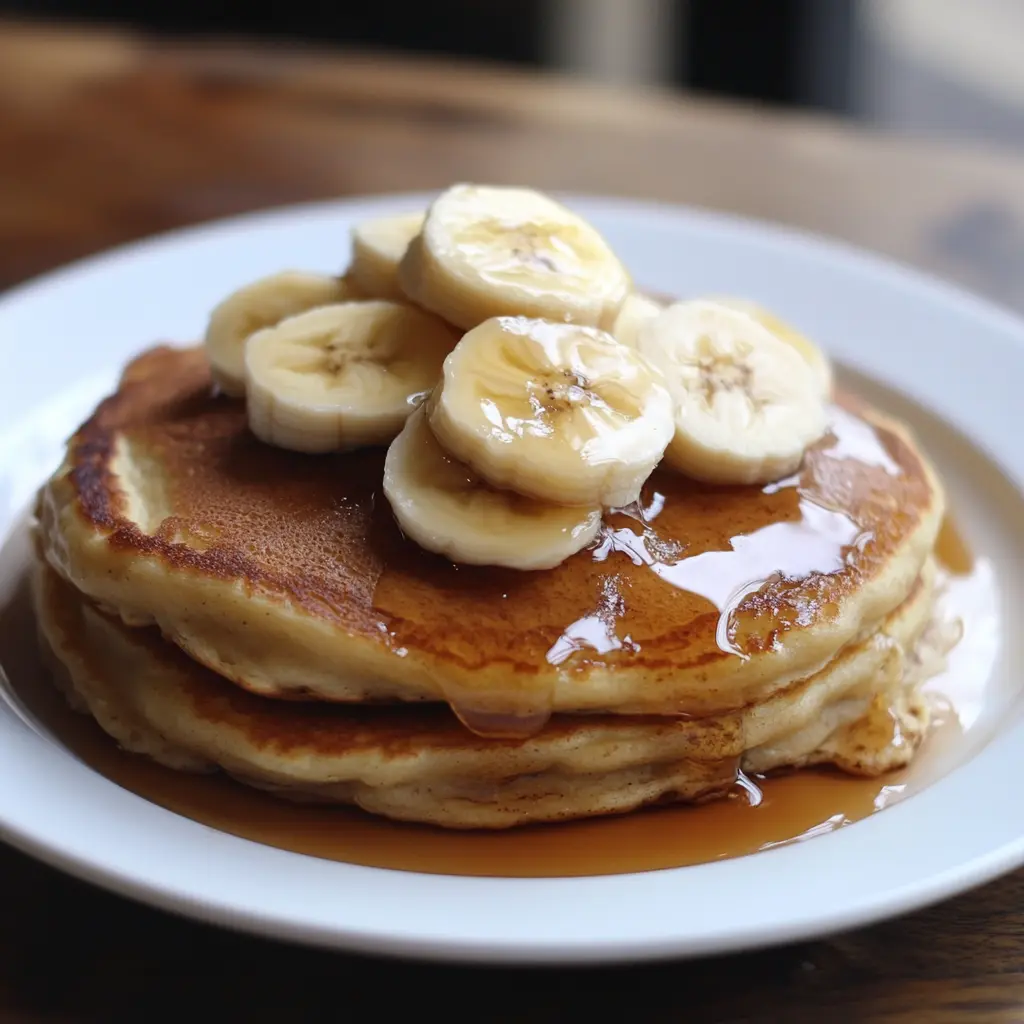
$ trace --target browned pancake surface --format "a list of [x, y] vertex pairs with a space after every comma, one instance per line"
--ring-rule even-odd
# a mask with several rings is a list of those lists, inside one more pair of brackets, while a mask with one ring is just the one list
[[[584, 680], [594, 666], [637, 669], [652, 678], [777, 649], [788, 636], [837, 614], [843, 600], [885, 570], [910, 537], [937, 514], [936, 484], [921, 458], [898, 426], [871, 426], [847, 409], [834, 409], [834, 431], [810, 451], [798, 476], [771, 487], [708, 487], [661, 469], [645, 485], [639, 510], [608, 516], [599, 544], [544, 572], [456, 565], [424, 551], [400, 534], [381, 489], [384, 448], [330, 456], [305, 456], [264, 445], [247, 431], [244, 403], [215, 395], [202, 351], [159, 348], [142, 355], [126, 369], [119, 391], [101, 405], [71, 445], [70, 468], [82, 515], [106, 534], [112, 550], [155, 556], [171, 570], [237, 583], [291, 603], [372, 646], [468, 672], [497, 669], [520, 677], [567, 671]], [[130, 443], [133, 459], [162, 480], [164, 519], [147, 534], [131, 520], [110, 464], [118, 437]]]

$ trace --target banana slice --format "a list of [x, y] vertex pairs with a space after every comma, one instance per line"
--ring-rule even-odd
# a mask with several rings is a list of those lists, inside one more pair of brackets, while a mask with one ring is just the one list
[[445, 361], [441, 386], [434, 391], [429, 404], [430, 426], [443, 446], [493, 486], [559, 504], [583, 506], [622, 506], [634, 501], [673, 435], [672, 401], [654, 369], [644, 359], [599, 329], [521, 317], [492, 318], [466, 334]]
[[457, 334], [446, 324], [423, 311], [386, 301], [370, 300], [323, 306], [287, 319], [252, 336], [244, 348], [249, 428], [264, 442], [292, 450], [312, 453], [342, 450], [389, 442], [401, 429], [407, 417], [435, 385], [440, 376], [444, 358], [457, 341]]
[[205, 348], [215, 383], [229, 396], [242, 397], [245, 393], [244, 351], [246, 341], [254, 332], [278, 323], [285, 318], [318, 306], [345, 301], [352, 296], [352, 287], [346, 280], [319, 274], [296, 271], [284, 271], [253, 282], [229, 295], [212, 312], [205, 337]]
[[709, 301], [676, 302], [639, 332], [639, 350], [662, 371], [675, 403], [675, 435], [666, 452], [666, 462], [694, 479], [716, 483], [767, 483], [789, 474], [799, 467], [807, 448], [826, 433], [827, 416], [819, 385], [808, 363], [793, 348], [745, 313]]
[[755, 319], [778, 337], [794, 347], [811, 367], [822, 395], [827, 398], [831, 396], [833, 387], [833, 375], [830, 361], [823, 351], [807, 337], [763, 307], [751, 301], [732, 297], [724, 297], [710, 300], [745, 313]]
[[406, 296], [461, 328], [470, 329], [496, 315], [520, 315], [610, 328], [631, 287], [627, 272], [595, 228], [555, 201], [532, 190], [462, 185], [448, 189], [430, 207], [421, 233], [413, 239], [399, 267], [399, 281]]
[[390, 446], [385, 461], [383, 488], [402, 531], [420, 546], [459, 563], [503, 566], [523, 570], [551, 569], [593, 541], [601, 524], [600, 508], [579, 508], [545, 503], [491, 487], [464, 465], [447, 454], [433, 435], [422, 407], [409, 416], [403, 429]]
[[637, 345], [639, 333], [643, 325], [657, 317], [665, 309], [664, 305], [641, 293], [634, 292], [628, 296], [622, 306], [610, 332], [617, 341], [635, 349]]
[[347, 275], [366, 298], [398, 300], [405, 298], [398, 283], [398, 266], [411, 241], [421, 230], [425, 214], [421, 212], [381, 218], [357, 225], [352, 234], [352, 260]]

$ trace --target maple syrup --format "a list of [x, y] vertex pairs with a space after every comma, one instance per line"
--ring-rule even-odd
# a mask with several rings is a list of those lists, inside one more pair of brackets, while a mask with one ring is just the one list
[[[607, 512], [594, 544], [544, 573], [458, 564], [429, 554], [400, 535], [387, 504], [378, 502], [366, 547], [379, 560], [370, 607], [395, 656], [426, 666], [454, 712], [471, 731], [490, 737], [525, 738], [541, 730], [561, 697], [601, 693], [601, 678], [621, 671], [645, 689], [637, 713], [702, 716], [721, 713], [717, 682], [754, 700], [763, 663], [755, 656], [769, 649], [782, 660], [796, 654], [809, 621], [831, 615], [837, 592], [856, 585], [885, 563], [932, 493], [925, 474], [914, 470], [916, 456], [895, 433], [874, 426], [851, 410], [857, 402], [847, 396], [829, 409], [829, 431], [807, 453], [799, 471], [764, 487], [711, 486], [661, 467], [648, 478], [637, 503]], [[380, 471], [369, 465], [359, 471], [360, 486], [369, 492]], [[685, 687], [671, 684], [673, 674], [702, 677], [703, 684]]]
[[[460, 832], [392, 822], [350, 809], [291, 804], [219, 776], [192, 776], [166, 769], [147, 759], [121, 752], [89, 717], [71, 711], [44, 671], [34, 644], [25, 641], [36, 632], [25, 586], [0, 613], [0, 663], [6, 667], [14, 693], [30, 716], [85, 763], [120, 786], [174, 812], [230, 834], [297, 853], [366, 866], [440, 874], [515, 877], [542, 877], [604, 875], [686, 866], [746, 855], [822, 835], [864, 818], [900, 799], [905, 794], [907, 771], [876, 779], [861, 779], [826, 770], [804, 770], [766, 779], [741, 776], [729, 797], [699, 806], [680, 805], [643, 810], [622, 816], [493, 832]], [[971, 572], [974, 560], [952, 521], [946, 520], [937, 554], [951, 573]], [[955, 715], [939, 721], [937, 732], [957, 729]]]
[[935, 544], [935, 555], [941, 566], [954, 576], [966, 576], [975, 569], [975, 560], [972, 552], [951, 516], [947, 515], [943, 521]]

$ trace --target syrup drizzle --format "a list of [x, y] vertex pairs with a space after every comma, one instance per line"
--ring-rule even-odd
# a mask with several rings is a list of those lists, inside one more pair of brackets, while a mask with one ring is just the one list
[[[609, 574], [599, 581], [597, 609], [571, 623], [547, 653], [547, 662], [559, 667], [575, 653], [590, 652], [602, 655], [615, 651], [638, 653], [642, 648], [630, 635], [618, 636], [616, 623], [627, 613], [624, 592], [629, 583], [614, 573], [622, 555], [635, 567], [644, 567], [670, 586], [705, 599], [719, 612], [715, 639], [721, 651], [744, 659], [749, 656], [737, 640], [736, 615], [746, 599], [755, 595], [771, 582], [804, 580], [813, 574], [829, 574], [842, 570], [855, 552], [861, 551], [874, 537], [846, 512], [835, 507], [801, 472], [761, 488], [765, 496], [791, 490], [798, 496], [797, 514], [793, 520], [774, 522], [753, 531], [732, 536], [727, 548], [688, 555], [685, 539], [659, 534], [656, 523], [670, 499], [658, 489], [647, 489], [641, 500], [629, 506], [612, 510], [590, 552], [594, 562], [609, 564]], [[902, 472], [871, 425], [836, 405], [831, 410], [831, 430], [817, 447], [831, 461], [853, 460], [895, 476]]]

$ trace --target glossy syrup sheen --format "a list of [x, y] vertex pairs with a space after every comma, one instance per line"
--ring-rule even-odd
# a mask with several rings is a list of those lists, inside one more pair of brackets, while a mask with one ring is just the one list
[[[225, 832], [282, 849], [353, 864], [439, 874], [514, 877], [544, 877], [602, 875], [685, 866], [745, 855], [824, 834], [866, 817], [899, 799], [905, 789], [906, 771], [875, 779], [855, 778], [831, 771], [805, 770], [767, 779], [741, 779], [728, 798], [699, 806], [678, 806], [644, 810], [623, 816], [494, 832], [457, 832], [378, 819], [355, 810], [293, 805], [218, 776], [186, 776], [119, 750], [91, 719], [71, 711], [51, 684], [34, 651], [23, 642], [34, 631], [27, 599], [13, 603], [0, 626], [0, 645], [17, 694], [33, 716], [87, 764], [117, 784], [168, 809]], [[951, 573], [970, 573], [974, 565], [969, 550], [950, 520], [941, 533], [938, 555]], [[954, 717], [937, 722], [938, 731], [957, 729]]]
[[[803, 468], [791, 477], [764, 487], [716, 487], [695, 483], [665, 469], [654, 472], [636, 504], [607, 514], [596, 544], [543, 575], [461, 566], [433, 559], [426, 574], [403, 558], [386, 563], [374, 590], [374, 602], [397, 649], [406, 652], [422, 643], [426, 634], [451, 644], [457, 637], [465, 658], [467, 638], [458, 636], [467, 621], [481, 626], [479, 673], [502, 663], [532, 679], [516, 697], [527, 702], [509, 714], [492, 714], [479, 706], [480, 690], [461, 686], [457, 674], [444, 679], [445, 696], [465, 725], [481, 735], [523, 737], [542, 728], [553, 706], [554, 669], [585, 679], [593, 669], [644, 673], [646, 700], [662, 680], [688, 672], [741, 676], [754, 655], [784, 650], [805, 628], [834, 613], [838, 601], [879, 570], [928, 509], [932, 490], [916, 456], [899, 435], [875, 427], [842, 406], [833, 406], [829, 434], [807, 454]], [[695, 696], [663, 707], [645, 706], [644, 712], [709, 714], [721, 711]], [[483, 697], [492, 699], [506, 681], [496, 675]], [[488, 650], [490, 632], [506, 641], [504, 651]], [[444, 624], [430, 618], [441, 608], [456, 615]], [[552, 610], [568, 622], [555, 632], [549, 624]], [[494, 610], [496, 589], [503, 590], [504, 606]], [[498, 629], [487, 619], [497, 611]]]

